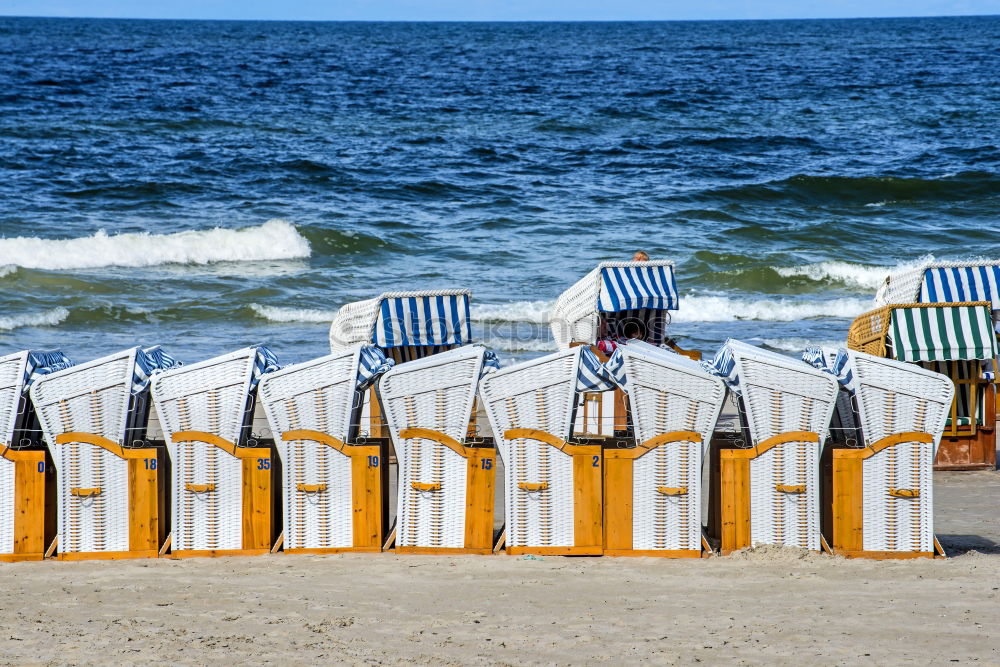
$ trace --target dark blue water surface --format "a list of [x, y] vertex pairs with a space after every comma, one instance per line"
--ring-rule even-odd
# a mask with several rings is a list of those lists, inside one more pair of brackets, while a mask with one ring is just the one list
[[537, 355], [554, 347], [542, 322], [552, 299], [600, 260], [629, 258], [636, 248], [676, 262], [683, 303], [671, 329], [688, 346], [709, 350], [730, 335], [784, 350], [841, 339], [888, 269], [927, 256], [958, 258], [1000, 255], [1000, 17], [928, 19], [693, 23], [298, 23], [0, 19], [0, 342], [5, 350], [58, 345], [79, 361], [134, 344], [160, 342], [188, 362], [252, 342], [269, 342], [285, 362], [317, 356], [326, 350], [326, 324], [339, 305], [388, 290], [465, 285], [473, 289], [477, 330], [508, 359]]

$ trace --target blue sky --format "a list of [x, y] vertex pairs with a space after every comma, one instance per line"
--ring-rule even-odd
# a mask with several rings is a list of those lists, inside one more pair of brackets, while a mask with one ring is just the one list
[[721, 19], [822, 18], [888, 16], [916, 16], [1000, 14], [1000, 0], [842, 0], [838, 1], [796, 0], [539, 0], [171, 0], [155, 3], [138, 3], [133, 0], [0, 0], [0, 15], [119, 17], [128, 18], [192, 18], [314, 20], [666, 20]]

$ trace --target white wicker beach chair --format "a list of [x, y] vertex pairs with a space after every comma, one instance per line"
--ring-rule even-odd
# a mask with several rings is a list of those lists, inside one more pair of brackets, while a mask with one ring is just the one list
[[630, 402], [637, 447], [605, 450], [605, 555], [651, 555], [681, 557], [701, 557], [703, 544], [701, 517], [701, 486], [703, 462], [726, 396], [726, 387], [721, 379], [707, 372], [699, 363], [668, 350], [636, 341], [618, 348], [607, 367], [621, 365]]
[[272, 472], [275, 467], [271, 448], [247, 446], [258, 383], [263, 374], [277, 369], [276, 359], [266, 347], [248, 347], [231, 353], [154, 376], [152, 394], [172, 463], [171, 483], [172, 555], [176, 557], [207, 555], [258, 554], [268, 552], [275, 537], [277, 521], [272, 490]]
[[614, 386], [609, 373], [587, 347], [578, 346], [504, 369], [486, 376], [480, 383], [480, 391], [505, 468], [506, 538], [507, 553], [578, 554], [599, 554], [603, 552], [602, 446], [570, 443], [575, 409], [582, 392], [609, 390]]
[[479, 345], [469, 345], [398, 365], [386, 373], [378, 383], [378, 392], [398, 460], [398, 517], [396, 527], [396, 551], [415, 553], [440, 553], [445, 552], [490, 553], [493, 546], [493, 527], [495, 447], [484, 444], [473, 446], [466, 443], [472, 421], [477, 387], [484, 372], [499, 366], [492, 352]]
[[37, 431], [37, 420], [27, 392], [31, 381], [45, 374], [70, 366], [72, 362], [58, 351], [25, 351], [0, 357], [0, 561], [41, 560], [47, 545], [55, 533], [55, 507], [46, 501], [46, 487], [54, 483], [54, 470], [47, 459], [47, 454]]
[[[665, 334], [670, 311], [678, 308], [679, 301], [672, 260], [642, 262], [607, 262], [601, 264], [560, 295], [550, 315], [550, 326], [559, 350], [582, 344], [595, 346], [602, 339], [621, 342], [627, 339], [626, 328], [635, 327], [640, 339], [656, 346], [667, 342], [677, 348]], [[629, 428], [624, 392], [616, 391], [604, 393], [588, 393], [581, 396], [580, 408], [576, 412], [575, 432], [603, 436], [621, 434]], [[612, 350], [593, 349], [601, 361], [606, 361]], [[699, 358], [696, 353], [687, 353]]]
[[[933, 531], [933, 488], [932, 477], [935, 443], [940, 441], [953, 399], [954, 389], [949, 377], [909, 364], [852, 351], [841, 350], [828, 369], [839, 378], [850, 398], [860, 440], [836, 445], [832, 452], [832, 473], [829, 503], [831, 514], [829, 531], [834, 552], [847, 556], [894, 558], [933, 555], [935, 550]], [[803, 357], [819, 366], [816, 352], [811, 350]]]
[[[359, 343], [373, 344], [379, 348], [387, 358], [398, 364], [419, 359], [472, 342], [471, 331], [470, 304], [471, 291], [463, 289], [403, 292], [386, 292], [375, 298], [346, 304], [339, 309], [331, 325], [329, 336], [331, 352], [337, 353]], [[363, 395], [359, 424], [360, 432], [373, 438], [389, 437], [384, 431], [380, 405], [373, 387]]]
[[145, 431], [149, 414], [148, 387], [152, 373], [178, 364], [158, 348], [134, 348], [45, 375], [34, 382], [29, 392], [57, 471], [58, 552], [61, 559], [156, 557], [166, 526], [165, 508], [161, 506], [161, 469], [165, 461], [162, 449], [144, 445]]
[[267, 415], [281, 461], [284, 529], [284, 551], [292, 552], [381, 551], [388, 524], [388, 504], [385, 497], [388, 487], [388, 448], [377, 444], [355, 445], [362, 394], [372, 382], [392, 365], [376, 347], [359, 343], [336, 353], [269, 373], [261, 380], [257, 395]]
[[838, 394], [838, 383], [832, 376], [801, 361], [763, 350], [731, 339], [725, 343], [713, 361], [704, 366], [724, 379], [737, 396], [743, 422], [744, 440], [741, 447], [721, 449], [719, 474], [720, 534], [723, 553], [758, 544], [775, 544], [819, 550], [821, 546], [819, 492], [819, 465], [823, 439], [828, 430]]

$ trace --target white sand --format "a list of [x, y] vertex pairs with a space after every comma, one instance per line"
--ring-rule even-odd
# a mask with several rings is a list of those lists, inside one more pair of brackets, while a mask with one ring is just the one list
[[379, 555], [300, 556], [283, 555], [249, 558], [12, 564], [0, 566], [0, 657], [4, 663], [138, 663], [152, 660], [199, 664], [217, 661], [466, 664], [560, 664], [597, 662], [831, 664], [943, 664], [953, 660], [1000, 665], [1000, 527], [995, 519], [1000, 502], [1000, 473], [942, 473], [936, 476], [937, 531], [948, 549], [961, 554], [947, 560], [863, 562], [776, 548], [699, 561], [612, 558], [434, 557]]

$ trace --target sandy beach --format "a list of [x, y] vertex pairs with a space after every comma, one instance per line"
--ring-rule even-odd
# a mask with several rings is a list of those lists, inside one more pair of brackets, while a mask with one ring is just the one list
[[610, 558], [343, 555], [65, 563], [55, 562], [9, 564], [0, 568], [0, 622], [4, 664], [69, 664], [171, 662], [190, 664], [243, 661], [292, 663], [557, 664], [604, 662], [795, 664], [940, 664], [952, 661], [1000, 664], [1000, 528], [994, 518], [1000, 499], [1000, 471], [936, 474], [936, 530], [951, 557], [945, 560], [862, 561], [774, 548], [698, 561]]

